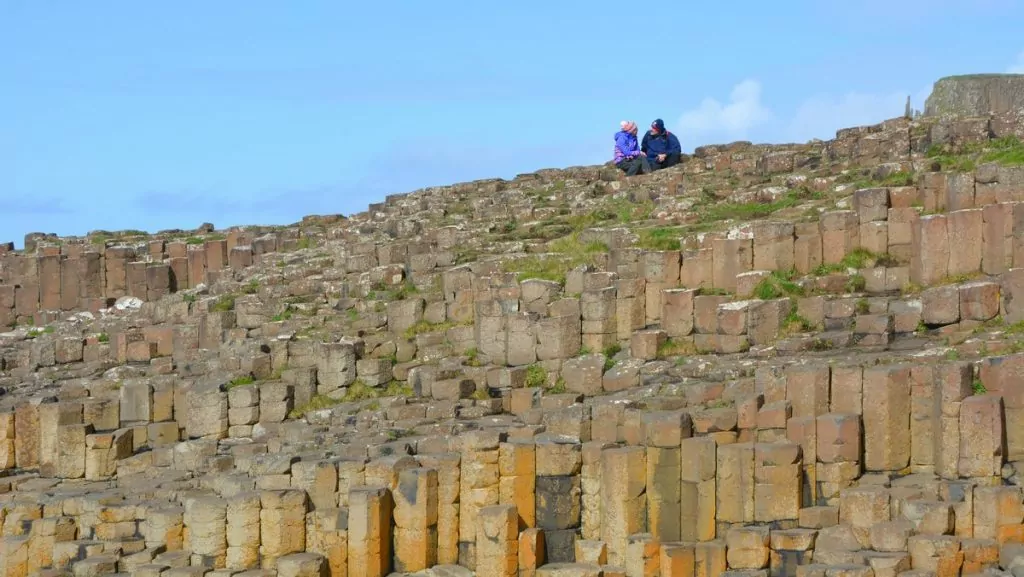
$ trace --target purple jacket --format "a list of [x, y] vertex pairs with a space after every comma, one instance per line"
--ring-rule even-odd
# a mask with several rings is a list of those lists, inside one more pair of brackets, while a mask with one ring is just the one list
[[628, 132], [620, 130], [614, 137], [615, 141], [614, 159], [615, 165], [625, 160], [631, 159], [641, 155], [641, 151], [636, 136]]

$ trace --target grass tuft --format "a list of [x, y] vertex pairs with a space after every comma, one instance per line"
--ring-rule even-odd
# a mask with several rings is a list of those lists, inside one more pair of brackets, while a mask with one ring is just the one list
[[548, 376], [547, 371], [541, 364], [532, 364], [527, 369], [525, 386], [528, 388], [535, 388], [544, 386], [546, 384]]
[[754, 289], [754, 297], [761, 300], [771, 300], [787, 296], [805, 296], [806, 292], [803, 287], [794, 281], [797, 273], [792, 270], [787, 272], [779, 271], [772, 271], [770, 275], [762, 279]]
[[972, 390], [975, 395], [983, 395], [987, 393], [987, 389], [980, 379], [975, 379], [972, 384]]
[[452, 322], [432, 323], [425, 321], [419, 321], [405, 330], [404, 335], [407, 340], [413, 340], [417, 335], [425, 333], [446, 331], [456, 325]]
[[794, 307], [783, 321], [782, 333], [789, 334], [811, 332], [816, 328], [810, 321], [801, 315], [800, 315]]
[[549, 245], [549, 251], [556, 254], [540, 256], [534, 255], [513, 259], [502, 264], [502, 271], [507, 272], [515, 272], [520, 282], [525, 280], [534, 279], [553, 281], [564, 285], [567, 272], [578, 266], [596, 264], [596, 254], [607, 253], [609, 249], [603, 242], [582, 242], [579, 237], [579, 233], [574, 233], [566, 237], [553, 241]]
[[822, 194], [805, 188], [797, 188], [789, 191], [783, 197], [776, 201], [768, 202], [735, 203], [731, 202], [712, 204], [706, 206], [699, 210], [699, 222], [706, 223], [730, 220], [746, 221], [767, 217], [774, 213], [784, 209], [797, 206], [809, 200], [818, 200], [822, 198]]
[[638, 247], [652, 250], [661, 250], [665, 251], [680, 250], [681, 246], [680, 237], [683, 230], [679, 227], [657, 227], [655, 228], [638, 230], [639, 240], [637, 244]]
[[657, 359], [664, 360], [671, 357], [682, 356], [687, 356], [697, 354], [692, 341], [678, 341], [672, 338], [669, 338], [658, 347], [656, 355]]
[[1024, 144], [1015, 136], [1010, 136], [991, 141], [989, 144], [991, 150], [982, 155], [980, 160], [984, 163], [993, 162], [1006, 166], [1017, 166], [1024, 165]]
[[312, 398], [309, 402], [295, 408], [289, 413], [288, 417], [294, 419], [301, 418], [309, 413], [333, 407], [343, 402], [342, 400], [319, 394]]
[[876, 267], [889, 267], [898, 266], [898, 261], [888, 253], [876, 254], [866, 249], [858, 248], [844, 256], [840, 263], [832, 264], [821, 264], [812, 272], [817, 276], [825, 276], [829, 274], [844, 272], [849, 269], [860, 269]]
[[254, 377], [250, 375], [246, 375], [231, 380], [226, 386], [227, 389], [254, 384], [256, 381]]
[[236, 297], [232, 294], [229, 294], [220, 296], [218, 299], [210, 308], [210, 312], [226, 312], [234, 310]]

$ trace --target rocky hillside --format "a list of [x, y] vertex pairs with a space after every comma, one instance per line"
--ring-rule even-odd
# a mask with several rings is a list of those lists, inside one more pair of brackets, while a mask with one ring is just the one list
[[30, 234], [22, 252], [0, 247], [0, 420], [0, 562], [4, 576], [57, 575], [382, 577], [391, 574], [569, 577], [913, 577], [1021, 573], [1024, 549], [1024, 118], [1012, 115], [894, 120], [840, 131], [833, 141], [771, 146], [740, 143], [699, 148], [677, 168], [628, 179], [609, 166], [577, 167], [397, 194], [353, 217], [312, 216], [289, 228], [95, 233], [83, 239]]

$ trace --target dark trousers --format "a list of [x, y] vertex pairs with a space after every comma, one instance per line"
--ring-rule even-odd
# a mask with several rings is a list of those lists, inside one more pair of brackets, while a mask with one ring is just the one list
[[681, 155], [678, 153], [672, 153], [667, 155], [664, 161], [660, 163], [656, 160], [656, 156], [649, 158], [649, 164], [654, 171], [671, 167], [679, 164]]
[[646, 156], [642, 155], [632, 159], [624, 160], [617, 164], [618, 167], [625, 172], [626, 176], [634, 176], [638, 174], [647, 174], [653, 171]]

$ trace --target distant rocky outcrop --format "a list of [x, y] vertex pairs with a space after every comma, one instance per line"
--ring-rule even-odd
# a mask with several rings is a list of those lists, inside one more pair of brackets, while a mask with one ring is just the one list
[[964, 116], [978, 116], [1018, 112], [1024, 110], [1024, 74], [976, 74], [945, 77], [938, 80], [926, 101], [924, 115], [929, 116], [953, 115]]

